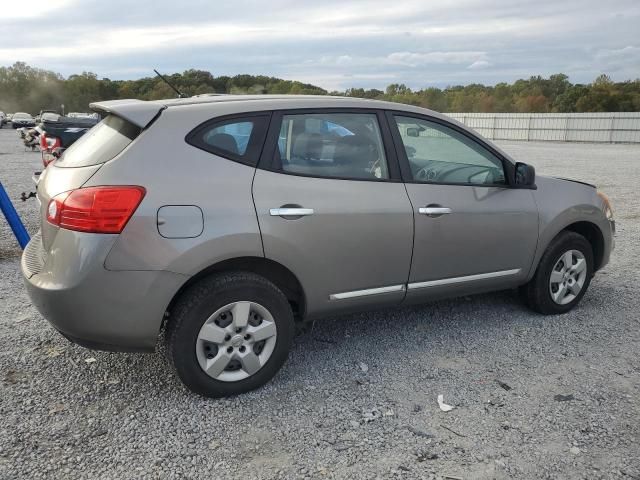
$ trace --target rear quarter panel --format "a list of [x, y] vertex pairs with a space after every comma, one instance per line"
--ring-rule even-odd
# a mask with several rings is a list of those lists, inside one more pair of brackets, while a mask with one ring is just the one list
[[[187, 144], [184, 139], [187, 133], [201, 123], [216, 115], [226, 113], [223, 107], [212, 113], [212, 106], [195, 108], [190, 107], [170, 108], [164, 111], [148, 131], [129, 147], [126, 154], [106, 163], [86, 185], [123, 184], [140, 185], [148, 189], [145, 198], [116, 242], [105, 262], [105, 268], [112, 270], [164, 270], [187, 275], [192, 275], [213, 264], [226, 259], [243, 256], [264, 256], [251, 191], [255, 168], [218, 157]], [[165, 238], [159, 234], [157, 222], [158, 209], [166, 205], [196, 205], [202, 210], [204, 222], [202, 234], [194, 238]]]

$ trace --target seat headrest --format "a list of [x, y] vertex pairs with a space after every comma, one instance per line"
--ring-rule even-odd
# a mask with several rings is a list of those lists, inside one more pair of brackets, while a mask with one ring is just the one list
[[239, 155], [239, 152], [236, 140], [232, 135], [224, 133], [217, 133], [206, 138], [206, 143], [212, 146], [229, 152], [236, 155]]
[[322, 136], [318, 133], [310, 133], [304, 132], [297, 135], [292, 145], [292, 156], [295, 158], [309, 160], [315, 160], [320, 159], [322, 151]]
[[375, 145], [366, 137], [361, 135], [351, 135], [340, 138], [336, 143], [334, 158], [336, 164], [340, 164], [367, 165], [371, 162], [377, 160], [376, 149]]

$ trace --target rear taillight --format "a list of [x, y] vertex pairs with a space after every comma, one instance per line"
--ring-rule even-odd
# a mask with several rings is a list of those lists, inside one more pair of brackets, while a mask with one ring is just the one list
[[50, 163], [56, 159], [55, 155], [53, 155], [53, 151], [57, 148], [61, 148], [61, 140], [57, 137], [49, 136], [45, 133], [40, 134], [40, 147], [42, 155], [42, 159], [45, 169]]
[[95, 187], [82, 188], [59, 194], [50, 200], [47, 210], [47, 222], [65, 229], [93, 233], [120, 233], [124, 228], [142, 200], [146, 192], [145, 188], [138, 186], [101, 186]]

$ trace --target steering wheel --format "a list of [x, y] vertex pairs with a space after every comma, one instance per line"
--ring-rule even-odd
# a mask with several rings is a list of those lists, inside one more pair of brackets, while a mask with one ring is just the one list
[[438, 175], [437, 171], [427, 166], [426, 166], [418, 170], [415, 174], [416, 180], [425, 181], [432, 181], [436, 179]]

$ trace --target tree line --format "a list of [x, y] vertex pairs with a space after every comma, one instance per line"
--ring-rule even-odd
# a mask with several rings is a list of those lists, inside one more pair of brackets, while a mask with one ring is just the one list
[[[390, 84], [385, 90], [356, 88], [331, 92], [311, 84], [260, 75], [215, 76], [208, 71], [192, 69], [166, 76], [180, 91], [189, 96], [206, 93], [252, 94], [291, 94], [334, 95], [385, 100], [419, 106], [443, 112], [534, 112], [538, 113], [557, 112], [603, 112], [640, 111], [640, 79], [614, 83], [607, 75], [600, 75], [590, 84], [571, 84], [568, 76], [561, 73], [547, 77], [537, 76], [518, 80], [511, 84], [502, 83], [492, 86], [473, 84], [462, 86], [450, 86], [443, 89], [432, 87], [415, 90], [403, 84]], [[65, 111], [87, 111], [89, 103], [99, 100], [130, 98], [149, 100], [175, 97], [175, 92], [158, 77], [147, 77], [136, 80], [112, 80], [108, 78], [98, 78], [96, 74], [89, 72], [64, 77], [54, 72], [32, 67], [21, 61], [9, 67], [0, 67], [0, 110], [7, 112], [23, 111], [36, 113], [43, 109], [60, 110], [60, 105], [65, 104]]]

